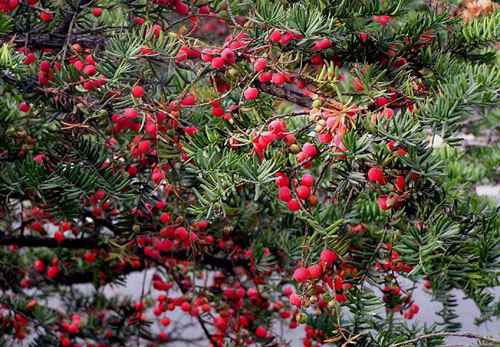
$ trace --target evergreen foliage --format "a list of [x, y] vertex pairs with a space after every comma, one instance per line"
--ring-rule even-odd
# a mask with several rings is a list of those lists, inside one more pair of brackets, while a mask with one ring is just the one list
[[[242, 1], [120, 0], [0, 1], [0, 244], [0, 345], [69, 346], [85, 343], [99, 346], [160, 345], [176, 342], [218, 346], [285, 346], [288, 334], [280, 334], [276, 322], [305, 328], [304, 346], [328, 345], [343, 346], [441, 346], [451, 334], [462, 334], [456, 311], [458, 289], [480, 309], [478, 324], [499, 319], [500, 302], [491, 289], [500, 286], [500, 224], [498, 203], [474, 193], [477, 183], [498, 184], [500, 153], [498, 141], [500, 78], [497, 53], [500, 13], [490, 1], [460, 6], [416, 0], [274, 0]], [[155, 275], [144, 278], [139, 300], [106, 295], [104, 288], [124, 285], [128, 274], [148, 270]], [[414, 302], [413, 291], [422, 287], [441, 306], [440, 321], [428, 325], [416, 319], [419, 310], [433, 309]], [[182, 323], [165, 321], [176, 306], [201, 326], [205, 340], [185, 340]], [[464, 142], [464, 132], [491, 138], [486, 146], [471, 146]], [[497, 338], [464, 335], [494, 346]], [[334, 251], [335, 260], [325, 260], [325, 250]], [[92, 284], [91, 292], [82, 291], [77, 284]]]

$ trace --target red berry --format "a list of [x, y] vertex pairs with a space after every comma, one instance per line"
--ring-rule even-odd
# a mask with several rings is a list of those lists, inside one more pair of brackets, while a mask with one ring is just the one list
[[330, 266], [336, 261], [337, 257], [336, 252], [332, 250], [328, 249], [326, 249], [322, 251], [320, 255], [320, 261], [324, 263], [329, 266]]
[[194, 95], [190, 94], [189, 94], [185, 96], [181, 102], [181, 105], [184, 106], [193, 106], [196, 102], [196, 97]]
[[313, 279], [317, 279], [321, 277], [322, 273], [322, 268], [320, 264], [313, 264], [307, 268], [308, 274], [309, 272], [309, 277]]
[[308, 280], [309, 278], [309, 274], [308, 270], [304, 267], [299, 267], [301, 268], [298, 268], [294, 271], [293, 276], [294, 280], [300, 283], [302, 283]]
[[270, 36], [270, 40], [273, 42], [280, 42], [280, 41], [282, 37], [281, 33], [278, 31], [274, 31]]
[[291, 304], [297, 307], [300, 307], [302, 303], [301, 297], [297, 294], [296, 293], [292, 293], [289, 298]]
[[289, 188], [285, 186], [279, 188], [278, 196], [279, 200], [283, 201], [284, 202], [289, 202], [292, 198], [291, 192]]
[[395, 181], [394, 185], [397, 190], [401, 192], [403, 192], [405, 188], [405, 177], [403, 176], [398, 176]]
[[137, 85], [133, 87], [131, 91], [133, 97], [136, 98], [142, 98], [145, 94], [144, 88], [141, 86]]
[[95, 75], [97, 71], [95, 66], [93, 65], [86, 65], [83, 70], [84, 73], [90, 76], [91, 76]]
[[264, 70], [267, 66], [267, 60], [263, 58], [259, 58], [255, 61], [254, 66], [254, 71], [256, 72], [260, 72]]
[[175, 229], [175, 234], [176, 238], [177, 238], [181, 240], [186, 240], [189, 238], [189, 234], [187, 230], [183, 227], [179, 227]]
[[382, 107], [388, 104], [389, 102], [390, 101], [386, 98], [381, 96], [382, 97], [377, 97], [375, 100], [375, 102], [376, 106], [381, 107]]
[[224, 108], [220, 107], [213, 107], [212, 110], [212, 115], [216, 117], [221, 117], [223, 116], [225, 112]]
[[335, 298], [338, 302], [342, 303], [347, 301], [347, 297], [343, 294], [336, 294]]
[[253, 87], [249, 87], [251, 88], [246, 89], [244, 93], [244, 96], [246, 100], [252, 100], [256, 99], [259, 93], [258, 89]]
[[314, 49], [317, 50], [323, 50], [329, 48], [331, 45], [331, 40], [328, 38], [324, 38], [320, 40], [314, 42]]
[[95, 6], [92, 10], [92, 15], [95, 17], [99, 17], [101, 16], [103, 12], [102, 8], [96, 7]]
[[310, 143], [305, 143], [303, 146], [302, 150], [308, 157], [312, 158], [317, 155], [317, 150], [315, 145]]
[[140, 17], [135, 17], [134, 20], [134, 24], [139, 25], [137, 26], [141, 26], [145, 23], [145, 19]]
[[225, 62], [224, 58], [220, 57], [214, 57], [211, 62], [211, 66], [215, 69], [222, 69], [224, 67], [225, 63]]
[[22, 102], [18, 105], [18, 109], [22, 112], [27, 113], [25, 112], [29, 112], [30, 108], [30, 105], [26, 102], [22, 101], [24, 102]]
[[57, 277], [60, 271], [59, 267], [57, 266], [50, 266], [47, 271], [47, 276], [51, 279], [53, 279]]
[[164, 224], [165, 224], [169, 223], [171, 219], [171, 215], [169, 213], [165, 212], [160, 215], [160, 221]]
[[58, 231], [54, 233], [54, 239], [58, 242], [60, 243], [64, 241], [65, 239], [65, 237], [63, 233], [64, 232]]
[[235, 61], [235, 55], [234, 51], [230, 48], [225, 48], [221, 53], [221, 57], [224, 59], [225, 63], [229, 64], [233, 64]]
[[280, 86], [286, 83], [286, 77], [281, 73], [274, 73], [273, 72], [271, 81], [273, 84], [280, 85]]
[[383, 116], [387, 118], [388, 119], [392, 119], [394, 115], [394, 110], [390, 108], [385, 108], [382, 112]]
[[296, 187], [296, 192], [298, 197], [303, 200], [307, 199], [309, 197], [310, 193], [311, 192], [309, 187], [304, 185], [303, 185]]
[[300, 209], [300, 205], [297, 200], [293, 199], [292, 199], [288, 201], [288, 207], [290, 211], [295, 212], [299, 210]]
[[150, 141], [144, 140], [146, 141], [141, 141], [138, 146], [138, 149], [140, 153], [145, 154], [149, 152], [150, 148]]
[[189, 12], [189, 6], [185, 3], [179, 0], [175, 2], [175, 8], [176, 12], [177, 12], [182, 15], [187, 15]]
[[319, 135], [319, 139], [320, 143], [324, 144], [328, 144], [328, 143], [332, 142], [333, 138], [332, 134], [328, 132], [327, 132]]
[[373, 167], [369, 169], [367, 176], [368, 176], [368, 180], [374, 182], [378, 183], [382, 185], [385, 185], [387, 180], [382, 169], [378, 167]]
[[303, 175], [301, 179], [301, 183], [306, 186], [311, 187], [313, 186], [314, 182], [314, 178], [311, 174], [307, 173]]
[[390, 206], [388, 204], [388, 200], [387, 196], [380, 196], [377, 201], [377, 203], [380, 209], [385, 210], [391, 209], [390, 208]]
[[287, 176], [283, 175], [279, 175], [276, 179], [276, 183], [278, 187], [287, 187], [289, 184], [289, 180]]
[[36, 57], [35, 54], [31, 53], [28, 53], [23, 61], [23, 64], [27, 65], [31, 65], [32, 63], [36, 61]]
[[262, 326], [258, 326], [255, 332], [255, 335], [260, 338], [264, 338], [266, 337], [268, 333], [266, 328]]
[[42, 10], [39, 15], [40, 19], [45, 22], [51, 22], [54, 16], [53, 13], [47, 10]]
[[380, 16], [373, 16], [373, 20], [382, 26], [384, 26], [388, 24], [388, 23], [391, 19], [391, 17], [387, 15], [384, 15]]
[[363, 41], [363, 43], [367, 41], [369, 37], [367, 33], [363, 32], [361, 32], [359, 33], [359, 37], [361, 41], [362, 43]]
[[42, 260], [38, 259], [34, 261], [34, 267], [37, 272], [42, 273], [45, 271], [45, 264]]
[[266, 83], [272, 80], [273, 76], [273, 73], [269, 71], [267, 72], [262, 72], [259, 76], [258, 78], [259, 82], [264, 83]]
[[95, 262], [96, 258], [97, 258], [96, 254], [92, 251], [89, 250], [85, 252], [83, 256], [84, 261], [88, 263], [91, 263]]
[[46, 60], [44, 60], [40, 62], [40, 67], [39, 65], [40, 71], [47, 73], [49, 72], [51, 68], [50, 63]]

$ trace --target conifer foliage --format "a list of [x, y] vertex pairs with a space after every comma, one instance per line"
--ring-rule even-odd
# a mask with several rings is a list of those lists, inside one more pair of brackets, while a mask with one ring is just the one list
[[[464, 147], [460, 133], [495, 129], [499, 119], [500, 72], [496, 47], [500, 34], [500, 13], [489, 0], [460, 4], [417, 0], [257, 0], [0, 0], [0, 345], [60, 346], [155, 346], [172, 344], [224, 346], [285, 346], [294, 335], [303, 346], [440, 346], [447, 335], [462, 334], [454, 309], [458, 288], [479, 307], [478, 323], [500, 316], [500, 304], [490, 289], [500, 285], [500, 223], [496, 204], [474, 194], [474, 184], [487, 180], [498, 182], [499, 144], [481, 148]], [[139, 300], [107, 294], [106, 288], [121, 286], [132, 273], [145, 273]], [[422, 285], [430, 298], [441, 303], [440, 320], [424, 325], [418, 314], [435, 306], [415, 303], [413, 291]], [[203, 334], [201, 340], [185, 335], [178, 315], [189, 316]], [[495, 337], [468, 336], [486, 344], [495, 344]], [[281, 327], [301, 331], [290, 336]], [[445, 143], [434, 147], [436, 137]]]

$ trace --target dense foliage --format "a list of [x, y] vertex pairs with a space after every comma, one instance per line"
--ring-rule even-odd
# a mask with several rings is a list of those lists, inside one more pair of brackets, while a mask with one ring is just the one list
[[[191, 345], [170, 312], [176, 309], [195, 320], [206, 336], [200, 345], [227, 346], [284, 346], [289, 338], [279, 326], [303, 330], [303, 346], [392, 346], [406, 341], [413, 346], [442, 346], [446, 334], [460, 333], [452, 289], [460, 289], [479, 306], [481, 323], [499, 316], [500, 304], [489, 289], [500, 285], [500, 223], [496, 204], [473, 193], [476, 182], [499, 182], [500, 145], [464, 146], [461, 132], [479, 133], [498, 128], [500, 77], [496, 44], [499, 38], [500, 13], [489, 0], [462, 4], [409, 0], [196, 1], [180, 0], [0, 0], [0, 105], [0, 345], [67, 346], [161, 345], [176, 342]], [[148, 269], [155, 274], [143, 283], [139, 301], [107, 295], [103, 288], [122, 285], [129, 274]], [[411, 297], [414, 289], [423, 286], [442, 306], [439, 323], [416, 322], [420, 308]], [[77, 285], [89, 283], [95, 289], [84, 291]], [[494, 343], [494, 338], [478, 338], [485, 343]]]

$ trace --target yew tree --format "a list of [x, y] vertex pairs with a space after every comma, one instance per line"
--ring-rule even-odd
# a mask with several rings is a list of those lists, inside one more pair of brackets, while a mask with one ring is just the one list
[[[474, 184], [487, 180], [499, 182], [500, 146], [494, 143], [486, 147], [464, 146], [462, 134], [498, 128], [500, 76], [496, 46], [500, 36], [500, 14], [495, 3], [485, 0], [458, 3], [415, 0], [56, 0], [0, 0], [0, 346], [158, 346], [162, 345], [243, 346], [284, 346], [289, 342], [312, 346], [443, 346], [447, 335], [466, 335], [493, 347], [499, 338], [463, 334], [455, 312], [457, 288], [474, 301], [480, 311], [478, 324], [500, 316], [500, 303], [490, 289], [500, 285], [500, 223], [496, 203], [475, 195]], [[422, 310], [433, 310], [433, 304], [417, 304], [412, 293], [423, 286], [429, 298], [441, 302], [436, 323], [418, 320]], [[136, 272], [143, 280], [138, 299], [106, 293], [106, 288], [122, 286]], [[186, 335], [178, 317], [188, 316], [204, 335], [201, 341]]]

